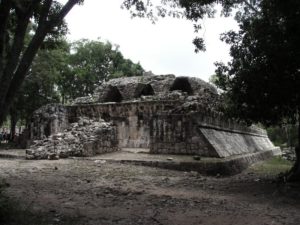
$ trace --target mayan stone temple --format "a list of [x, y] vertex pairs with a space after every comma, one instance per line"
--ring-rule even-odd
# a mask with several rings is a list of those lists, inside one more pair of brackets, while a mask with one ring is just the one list
[[[118, 151], [127, 148], [138, 148], [149, 149], [149, 154], [180, 155], [189, 155], [201, 161], [207, 158], [220, 162], [229, 162], [231, 167], [238, 166], [242, 164], [248, 165], [256, 161], [278, 153], [279, 149], [272, 144], [264, 130], [254, 126], [246, 127], [232, 120], [225, 119], [223, 115], [217, 109], [219, 98], [216, 88], [198, 78], [186, 77], [176, 77], [172, 75], [144, 75], [146, 76], [112, 79], [98, 87], [93, 95], [76, 99], [72, 105], [53, 104], [44, 106], [35, 112], [30, 129], [30, 136], [32, 144], [26, 153], [28, 159], [49, 159], [82, 156], [89, 156]], [[196, 165], [204, 167], [209, 163]]]

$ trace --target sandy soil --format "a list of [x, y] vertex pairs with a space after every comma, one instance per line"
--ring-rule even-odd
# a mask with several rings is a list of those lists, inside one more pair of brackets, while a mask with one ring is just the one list
[[[300, 189], [296, 186], [278, 184], [270, 177], [257, 174], [250, 169], [238, 175], [225, 178], [205, 177], [193, 172], [183, 172], [139, 166], [110, 163], [99, 160], [80, 160], [72, 159], [53, 161], [28, 161], [20, 159], [0, 159], [0, 178], [4, 178], [11, 185], [6, 189], [6, 194], [20, 202], [23, 207], [32, 211], [37, 214], [50, 218], [49, 224], [66, 224], [66, 218], [72, 218], [72, 224], [82, 224], [86, 225], [93, 224], [119, 224], [126, 225], [133, 224], [184, 225], [209, 224], [224, 225], [300, 225]], [[25, 219], [23, 224], [28, 224]]]

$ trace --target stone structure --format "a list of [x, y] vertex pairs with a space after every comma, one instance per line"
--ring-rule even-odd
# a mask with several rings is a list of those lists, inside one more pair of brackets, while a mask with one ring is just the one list
[[[40, 140], [35, 140], [33, 144], [30, 149], [26, 151], [26, 155], [27, 159], [51, 159], [66, 158], [70, 156], [91, 156], [97, 154], [101, 154], [105, 153], [119, 150], [118, 145], [116, 134], [116, 127], [112, 126], [111, 123], [105, 122], [102, 120], [92, 120], [88, 118], [82, 118], [79, 118], [78, 122], [70, 123], [67, 129], [58, 133], [53, 134]], [[54, 119], [54, 120], [48, 124], [53, 124], [58, 119]], [[52, 104], [50, 107], [54, 107]], [[58, 126], [57, 129], [61, 129]]]
[[[150, 76], [134, 77], [114, 79], [104, 83], [96, 90], [93, 96], [76, 99], [73, 104], [68, 106], [56, 105], [48, 105], [37, 111], [33, 118], [31, 129], [31, 139], [36, 140], [34, 146], [28, 152], [28, 158], [51, 158], [53, 154], [57, 157], [64, 157], [72, 155], [83, 156], [115, 151], [119, 148], [149, 148], [152, 154], [184, 154], [223, 158], [250, 153], [270, 151], [275, 149], [264, 130], [254, 127], [249, 128], [230, 120], [225, 120], [222, 115], [217, 109], [218, 101], [217, 89], [200, 79], [187, 77], [177, 77], [173, 75], [155, 76]], [[52, 148], [57, 138], [64, 142], [60, 147]], [[79, 125], [84, 121], [89, 124]], [[75, 144], [79, 142], [80, 146]]]

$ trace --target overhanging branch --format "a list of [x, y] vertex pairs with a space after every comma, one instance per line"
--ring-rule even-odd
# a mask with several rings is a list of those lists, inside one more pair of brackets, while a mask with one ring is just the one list
[[[45, 24], [38, 26], [37, 30], [35, 34], [30, 42], [21, 59], [17, 69], [13, 77], [5, 98], [5, 104], [6, 102], [5, 108], [7, 108], [12, 101], [15, 95], [15, 90], [18, 90], [22, 84], [28, 71], [33, 60], [39, 48], [47, 34], [56, 26], [60, 23], [73, 7], [73, 6], [82, 1], [80, 0], [69, 0], [63, 7], [59, 13], [51, 20], [45, 22]], [[0, 103], [0, 107], [4, 106], [2, 101]], [[0, 123], [2, 118], [0, 114]]]
[[262, 13], [254, 7], [251, 3], [246, 0], [242, 0], [242, 2], [243, 2], [252, 10], [257, 14], [259, 15]]

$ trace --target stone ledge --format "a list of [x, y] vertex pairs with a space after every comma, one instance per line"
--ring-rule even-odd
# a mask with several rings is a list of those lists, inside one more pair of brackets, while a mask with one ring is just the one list
[[[261, 152], [244, 155], [240, 156], [236, 156], [230, 159], [224, 159], [201, 161], [203, 160], [192, 162], [184, 162], [162, 161], [155, 161], [133, 160], [118, 160], [118, 162], [123, 163], [127, 163], [137, 165], [155, 167], [166, 169], [169, 169], [183, 171], [195, 171], [205, 175], [209, 175], [216, 176], [214, 175], [228, 176], [237, 174], [241, 172], [252, 164], [261, 161], [265, 160], [273, 156], [278, 154], [276, 149], [272, 150]], [[117, 160], [106, 160], [112, 162], [117, 162]]]
[[280, 155], [281, 153], [280, 148], [274, 148], [274, 149], [266, 151], [257, 152], [244, 155], [238, 155], [230, 157], [224, 158], [210, 158], [202, 157], [200, 161], [193, 160], [191, 156], [165, 155], [157, 154], [157, 155], [141, 153], [137, 154], [130, 153], [126, 153], [123, 151], [111, 154], [105, 154], [93, 157], [85, 158], [83, 160], [103, 160], [112, 163], [120, 163], [137, 165], [144, 166], [156, 167], [166, 169], [176, 170], [183, 171], [195, 171], [205, 175], [209, 175], [216, 176], [214, 175], [228, 176], [237, 174], [241, 172], [252, 164], [260, 161], [265, 160], [275, 155]]
[[[214, 175], [228, 176], [240, 173], [241, 172], [252, 164], [260, 161], [265, 160], [275, 155], [280, 155], [281, 151], [280, 148], [274, 148], [274, 149], [266, 151], [249, 154], [246, 155], [234, 156], [226, 158], [202, 158], [198, 161], [193, 160], [191, 156], [174, 156], [174, 160], [168, 160], [168, 158], [172, 158], [172, 155], [154, 155], [147, 153], [149, 151], [136, 152], [132, 153], [133, 151], [129, 152], [123, 151], [112, 153], [108, 153], [91, 157], [72, 157], [69, 159], [84, 160], [90, 160], [94, 161], [101, 160], [112, 163], [120, 163], [137, 165], [144, 166], [156, 167], [166, 169], [176, 170], [183, 171], [196, 171], [202, 174], [216, 176]], [[3, 151], [0, 151], [0, 158], [13, 159], [25, 159], [25, 150], [7, 150]]]
[[0, 160], [1, 158], [4, 159], [25, 159], [26, 155], [25, 157], [25, 150], [23, 149], [10, 149], [6, 150], [0, 150]]

